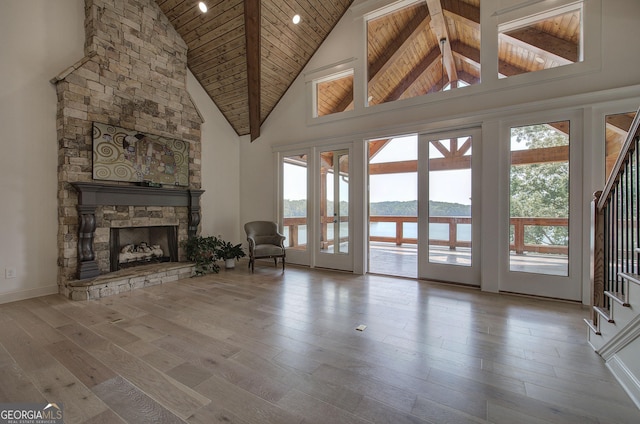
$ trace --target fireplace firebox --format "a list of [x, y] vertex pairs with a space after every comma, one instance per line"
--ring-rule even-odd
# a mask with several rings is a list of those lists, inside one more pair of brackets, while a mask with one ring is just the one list
[[150, 263], [167, 262], [174, 262], [178, 261], [178, 226], [147, 226], [145, 227], [134, 227], [110, 228], [110, 268], [112, 272], [121, 269]]

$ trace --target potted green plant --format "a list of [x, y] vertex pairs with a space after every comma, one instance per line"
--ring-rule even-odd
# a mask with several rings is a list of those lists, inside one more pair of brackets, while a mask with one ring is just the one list
[[187, 259], [188, 260], [195, 263], [195, 275], [203, 275], [209, 273], [218, 273], [220, 268], [216, 261], [218, 259], [217, 250], [223, 241], [217, 237], [213, 236], [209, 236], [205, 237], [201, 236], [195, 236], [187, 239], [183, 244]]
[[234, 244], [228, 241], [221, 240], [216, 249], [216, 257], [225, 261], [225, 268], [230, 269], [235, 267], [235, 261], [241, 258], [247, 256], [242, 247], [242, 243], [234, 245]]

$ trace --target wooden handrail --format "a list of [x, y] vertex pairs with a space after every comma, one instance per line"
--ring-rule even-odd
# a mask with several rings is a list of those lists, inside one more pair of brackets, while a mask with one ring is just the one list
[[[515, 217], [510, 219], [510, 225], [514, 225], [514, 243], [510, 244], [510, 250], [522, 255], [525, 251], [531, 252], [557, 254], [568, 254], [568, 247], [559, 245], [542, 245], [524, 244], [524, 226], [568, 226], [568, 218]], [[459, 247], [471, 247], [471, 242], [458, 240], [457, 229], [457, 224], [472, 224], [472, 217], [444, 216], [431, 216], [428, 223], [449, 224], [449, 235], [447, 240], [435, 239], [429, 239], [429, 245], [448, 246], [451, 251]], [[417, 244], [417, 238], [408, 238], [404, 236], [403, 223], [418, 223], [418, 216], [370, 216], [369, 222], [388, 222], [396, 224], [395, 236], [370, 236], [370, 241], [389, 242], [397, 245], [408, 244]], [[298, 226], [306, 224], [306, 218], [302, 217], [284, 218], [284, 226], [289, 228], [289, 247], [298, 247]], [[324, 217], [322, 221], [324, 225], [333, 222], [333, 217]]]

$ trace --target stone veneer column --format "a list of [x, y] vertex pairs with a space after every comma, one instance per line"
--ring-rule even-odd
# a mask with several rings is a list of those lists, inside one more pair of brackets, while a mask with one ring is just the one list
[[[189, 189], [199, 189], [201, 185], [201, 119], [186, 89], [187, 65], [187, 46], [175, 31], [154, 0], [85, 0], [85, 57], [52, 80], [56, 85], [58, 100], [57, 125], [58, 153], [58, 199], [59, 207], [58, 256], [59, 270], [58, 281], [61, 293], [68, 294], [67, 283], [77, 278], [78, 264], [87, 252], [83, 246], [92, 242], [96, 248], [104, 244], [106, 219], [102, 210], [96, 210], [93, 223], [78, 207], [78, 197], [70, 183], [92, 181], [92, 122], [99, 122], [155, 135], [179, 139], [189, 143]], [[154, 215], [159, 212], [148, 207], [140, 217], [137, 209], [129, 219], [156, 222], [163, 219]], [[188, 213], [186, 208], [176, 208], [164, 213], [173, 221], [182, 221], [181, 216]], [[96, 251], [96, 262], [101, 263], [103, 253]], [[91, 226], [95, 228], [93, 241], [88, 234]], [[107, 208], [105, 212], [112, 213], [115, 209]], [[188, 237], [186, 228], [182, 237]]]

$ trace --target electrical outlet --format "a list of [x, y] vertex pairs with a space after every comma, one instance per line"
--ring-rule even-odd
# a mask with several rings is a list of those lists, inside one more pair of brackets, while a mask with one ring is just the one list
[[5, 278], [7, 279], [16, 278], [17, 276], [17, 272], [15, 268], [5, 268]]

